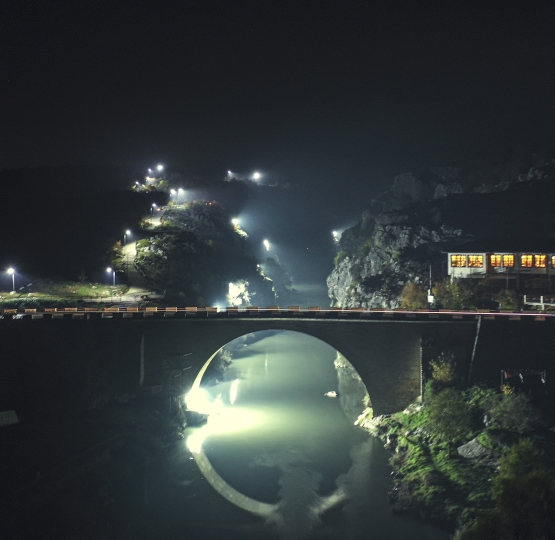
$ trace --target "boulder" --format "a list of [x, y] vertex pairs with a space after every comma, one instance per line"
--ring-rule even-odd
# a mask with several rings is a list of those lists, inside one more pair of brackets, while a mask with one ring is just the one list
[[469, 442], [457, 448], [458, 453], [463, 457], [469, 459], [477, 459], [485, 457], [490, 455], [491, 453], [490, 449], [481, 444], [476, 437]]

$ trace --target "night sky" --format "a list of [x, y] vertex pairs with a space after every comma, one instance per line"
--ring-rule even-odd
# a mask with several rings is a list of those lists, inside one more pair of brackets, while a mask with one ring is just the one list
[[388, 186], [396, 173], [455, 163], [484, 148], [552, 143], [555, 123], [555, 22], [553, 2], [485, 3], [452, 2], [432, 3], [271, 1], [198, 2], [57, 1], [4, 1], [0, 26], [1, 126], [0, 169], [72, 164], [100, 164], [124, 166], [139, 171], [160, 161], [187, 174], [222, 179], [227, 169], [247, 173], [259, 169], [268, 179], [334, 187], [356, 187], [372, 194]]

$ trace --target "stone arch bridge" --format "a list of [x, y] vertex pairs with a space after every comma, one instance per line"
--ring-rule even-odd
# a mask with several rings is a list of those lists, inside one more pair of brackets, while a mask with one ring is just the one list
[[[375, 414], [386, 414], [401, 410], [421, 394], [424, 371], [428, 361], [446, 350], [455, 354], [459, 373], [474, 379], [486, 379], [494, 383], [499, 380], [500, 369], [509, 368], [548, 369], [553, 365], [552, 352], [555, 347], [554, 318], [531, 317], [519, 319], [507, 317], [487, 318], [471, 313], [440, 319], [433, 319], [420, 314], [410, 319], [406, 313], [389, 318], [342, 318], [269, 316], [212, 317], [208, 316], [175, 318], [139, 317], [77, 317], [72, 313], [57, 317], [5, 317], [0, 322], [0, 374], [6, 382], [16, 375], [14, 370], [41, 370], [41, 381], [52, 380], [53, 385], [72, 384], [68, 371], [83, 379], [86, 375], [88, 362], [113, 372], [121, 392], [135, 393], [141, 387], [168, 391], [176, 394], [185, 392], [207, 359], [227, 343], [243, 335], [262, 330], [288, 330], [302, 332], [325, 342], [340, 352], [352, 363], [364, 382], [370, 395]], [[173, 376], [179, 383], [168, 389], [168, 382]]]

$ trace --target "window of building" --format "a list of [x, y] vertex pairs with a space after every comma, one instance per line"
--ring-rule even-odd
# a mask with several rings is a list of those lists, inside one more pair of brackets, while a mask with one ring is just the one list
[[554, 269], [555, 267], [555, 255], [552, 255], [551, 258], [551, 264]]
[[493, 254], [491, 255], [490, 256], [490, 265], [493, 267], [501, 267], [501, 255]]
[[466, 267], [466, 255], [451, 255], [451, 267]]
[[539, 268], [545, 268], [546, 266], [546, 255], [534, 255], [534, 267]]
[[468, 258], [468, 266], [472, 268], [482, 268], [483, 266], [483, 255], [469, 255]]
[[528, 254], [522, 254], [521, 257], [521, 267], [524, 268], [531, 268], [532, 266], [533, 260], [533, 256]]
[[509, 268], [515, 267], [514, 266], [515, 262], [513, 254], [507, 254], [503, 255], [503, 266]]

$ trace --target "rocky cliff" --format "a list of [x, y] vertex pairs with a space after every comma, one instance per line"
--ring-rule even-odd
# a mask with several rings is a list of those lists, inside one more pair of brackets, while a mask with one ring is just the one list
[[339, 242], [334, 269], [327, 280], [331, 306], [372, 308], [377, 307], [395, 308], [400, 306], [400, 294], [407, 281], [419, 282], [428, 288], [430, 268], [434, 282], [442, 280], [446, 275], [445, 256], [442, 252], [449, 246], [474, 238], [489, 238], [505, 236], [522, 237], [555, 237], [555, 223], [550, 201], [555, 194], [555, 159], [533, 158], [526, 160], [488, 160], [476, 161], [464, 167], [434, 167], [424, 174], [405, 173], [395, 178], [391, 189], [377, 196], [362, 215], [360, 222], [343, 233]]

